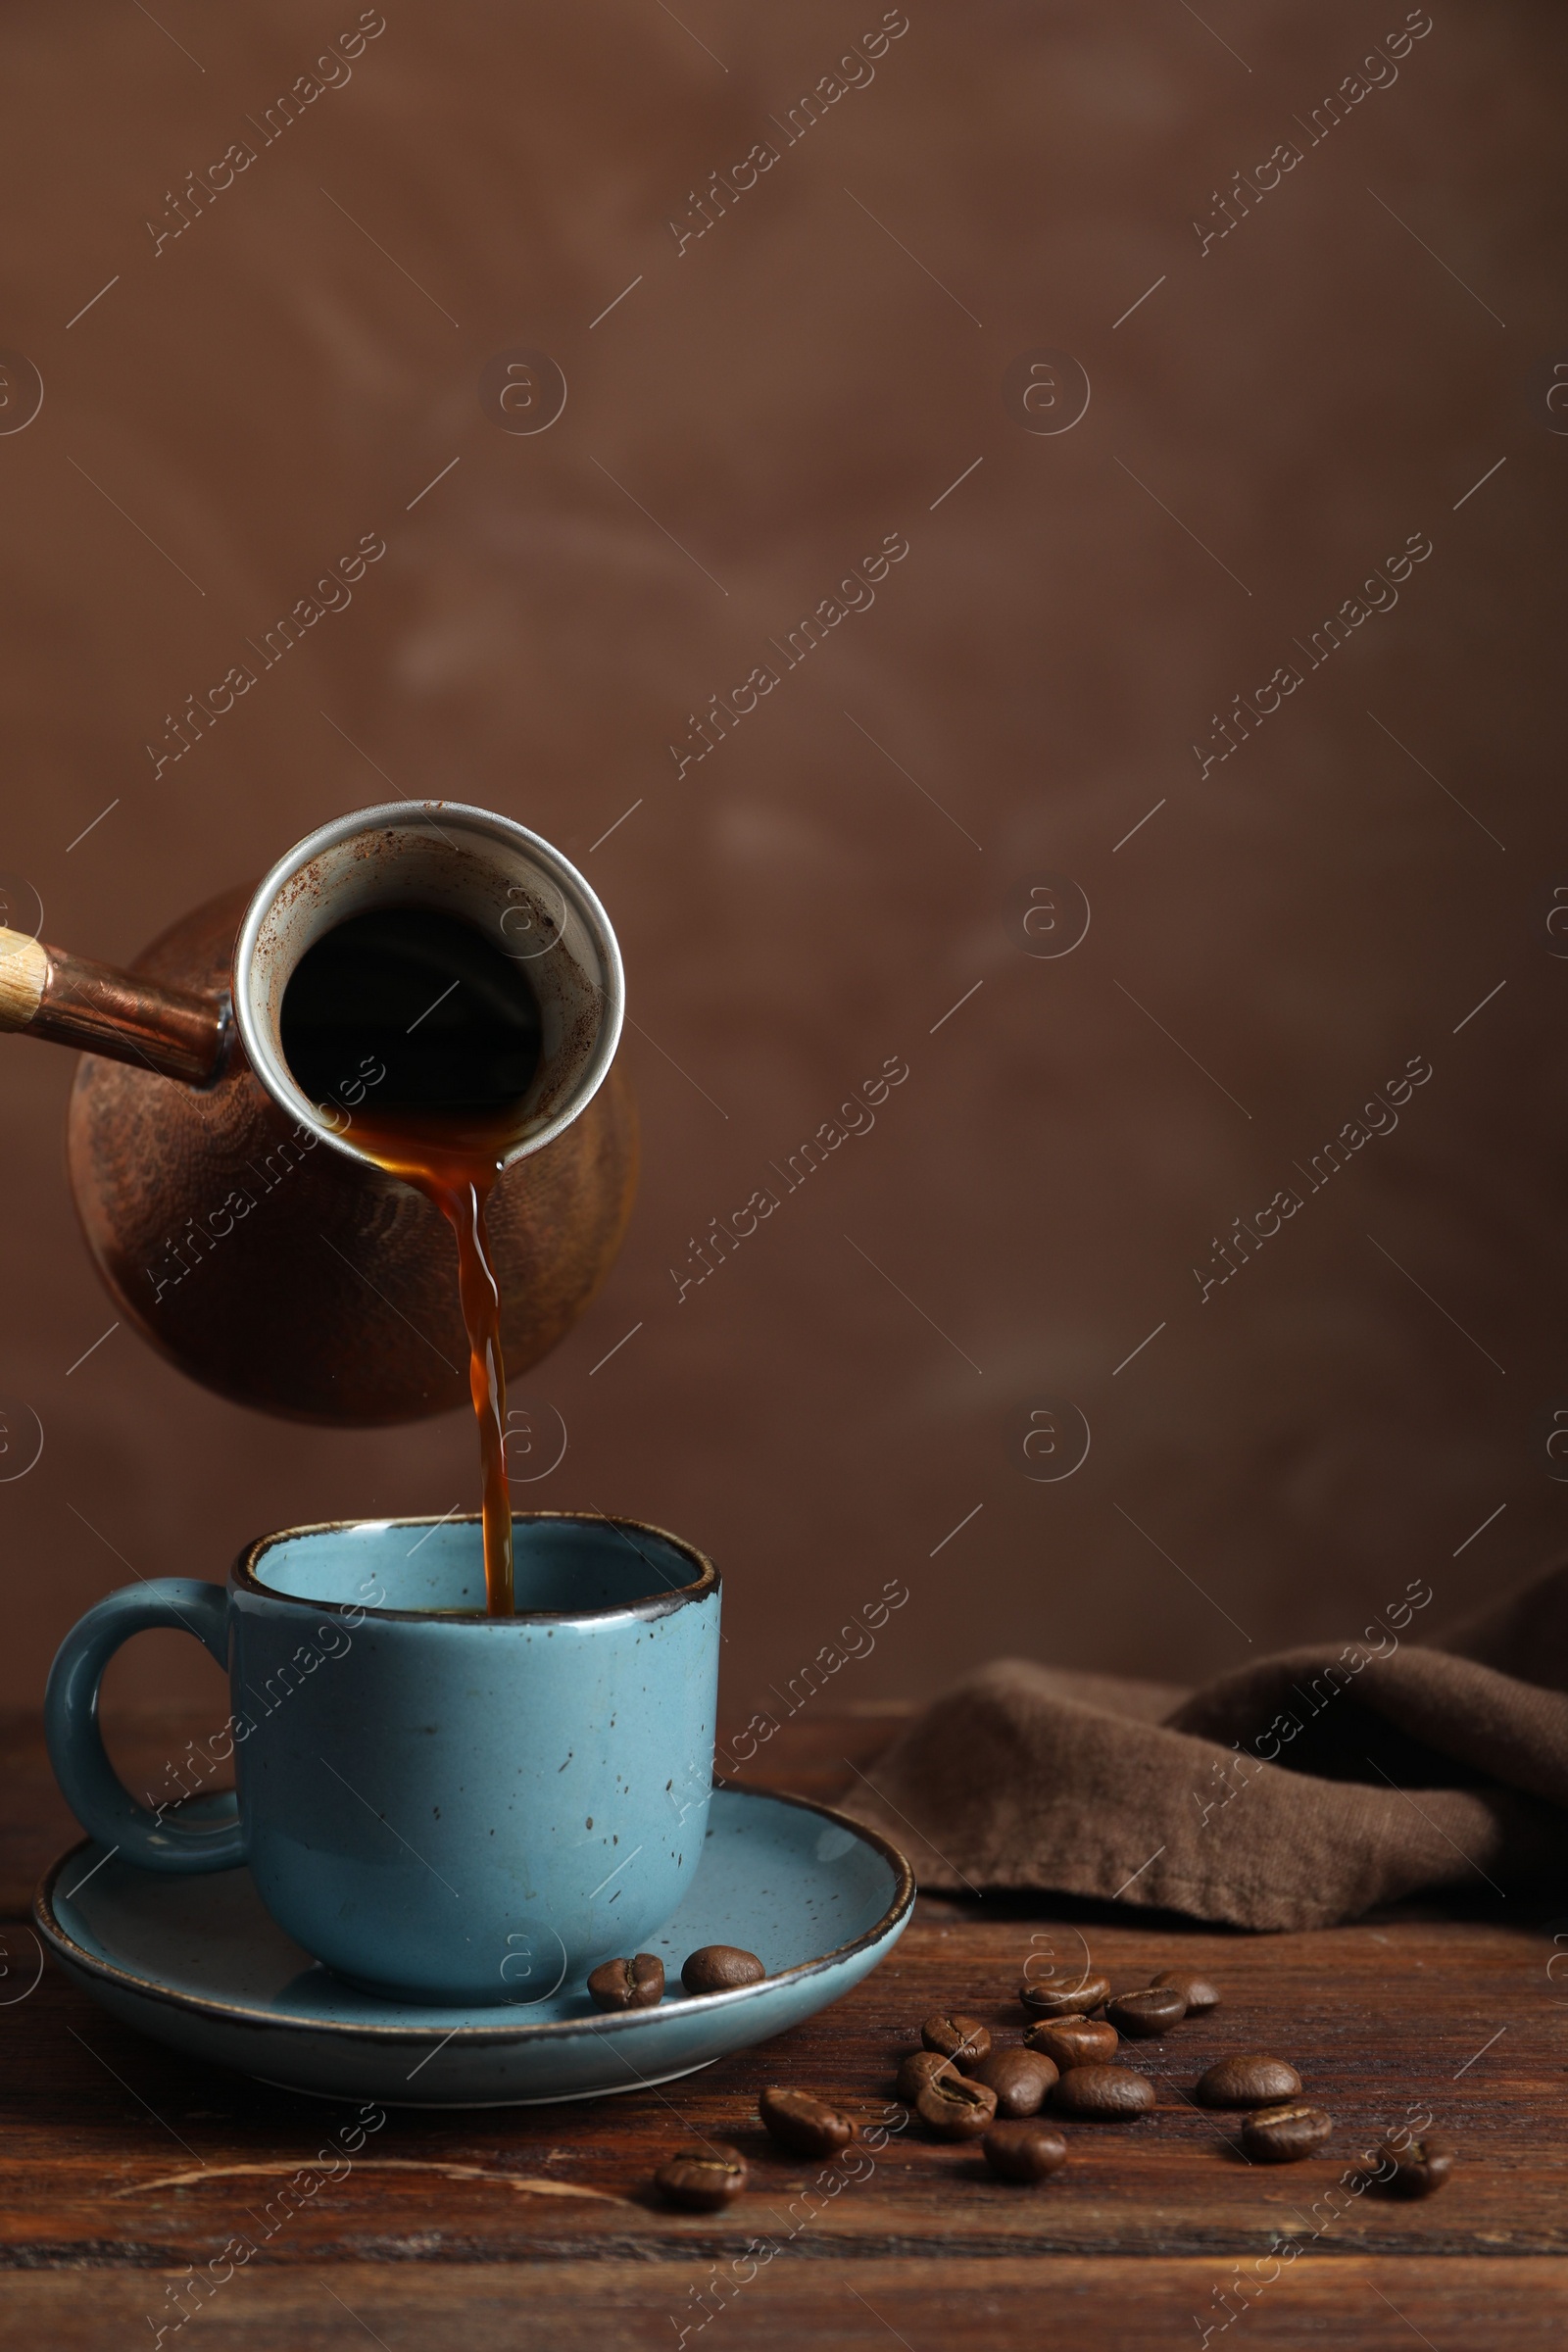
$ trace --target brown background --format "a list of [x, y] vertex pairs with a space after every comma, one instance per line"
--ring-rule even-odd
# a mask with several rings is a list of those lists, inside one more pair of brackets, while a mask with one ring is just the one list
[[[1446, 1611], [1492, 1592], [1559, 1545], [1567, 1503], [1532, 1426], [1567, 1385], [1561, 1212], [1566, 965], [1547, 953], [1544, 908], [1568, 860], [1558, 810], [1564, 467], [1538, 373], [1567, 337], [1560, 147], [1568, 38], [1555, 9], [1446, 4], [1399, 69], [1206, 257], [1192, 227], [1406, 12], [1356, 5], [921, 6], [875, 69], [683, 254], [667, 226], [880, 17], [873, 5], [416, 9], [387, 0], [385, 32], [216, 204], [156, 257], [145, 222], [356, 19], [351, 2], [236, 13], [12, 10], [0, 171], [13, 265], [1, 338], [42, 370], [42, 414], [0, 447], [6, 866], [41, 896], [46, 939], [113, 960], [335, 812], [396, 793], [466, 798], [514, 814], [563, 846], [605, 898], [626, 953], [646, 1176], [624, 1257], [583, 1325], [526, 1386], [565, 1417], [566, 1461], [518, 1500], [646, 1514], [709, 1547], [728, 1577], [727, 1702], [763, 1705], [889, 1577], [911, 1592], [833, 1703], [925, 1690], [998, 1650], [1187, 1680], [1284, 1642], [1349, 1632], [1419, 1574]], [[42, 1458], [0, 1491], [7, 1614], [0, 1697], [30, 1702], [74, 1616], [128, 1573], [219, 1576], [244, 1538], [302, 1518], [467, 1507], [477, 1481], [465, 1422], [345, 1436], [263, 1421], [203, 1395], [120, 1330], [80, 1362], [111, 1317], [75, 1231], [61, 1165], [69, 1056], [11, 1040], [0, 1047], [0, 1388], [42, 1419]], [[193, 754], [155, 782], [142, 745], [368, 530], [389, 555]], [[665, 744], [891, 531], [910, 554], [716, 754], [678, 780]], [[1413, 532], [1434, 556], [1238, 756], [1200, 780], [1190, 745]], [[910, 1079], [720, 1274], [678, 1303], [668, 1268], [891, 1054]], [[1435, 1070], [1401, 1117], [1206, 1305], [1191, 1270], [1415, 1054]], [[519, 342], [553, 354], [570, 397], [548, 434], [511, 436], [480, 412], [481, 368]], [[1008, 366], [1039, 345], [1072, 351], [1093, 382], [1088, 416], [1059, 438], [1025, 432], [1001, 397]], [[1094, 921], [1068, 958], [1026, 954], [1020, 916], [1045, 873], [1075, 877]], [[1071, 1397], [1094, 1430], [1089, 1460], [1060, 1484], [1023, 1475], [1030, 1412]], [[161, 1635], [115, 1669], [122, 1697], [207, 1690], [212, 1669]]]

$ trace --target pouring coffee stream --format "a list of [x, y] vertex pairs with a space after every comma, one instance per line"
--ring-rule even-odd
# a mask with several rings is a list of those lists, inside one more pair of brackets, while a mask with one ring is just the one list
[[630, 1210], [637, 1149], [629, 1094], [612, 1064], [624, 1001], [618, 948], [598, 898], [559, 852], [508, 818], [453, 804], [399, 804], [338, 819], [291, 850], [257, 890], [198, 908], [122, 973], [0, 931], [0, 1026], [85, 1049], [72, 1099], [70, 1160], [78, 1212], [105, 1280], [122, 1313], [185, 1371], [234, 1399], [292, 1416], [359, 1426], [416, 1418], [470, 1397], [480, 1432], [488, 1610], [512, 1611], [511, 1518], [504, 1455], [506, 1383], [562, 1338], [607, 1275]]
[[509, 1616], [514, 1609], [512, 1517], [505, 1454], [507, 1422], [506, 1382], [501, 1331], [501, 1291], [488, 1242], [484, 1211], [502, 1163], [496, 1153], [505, 1141], [505, 1129], [415, 1119], [382, 1122], [367, 1119], [361, 1122], [362, 1147], [385, 1169], [420, 1190], [445, 1215], [456, 1241], [460, 1298], [469, 1349], [469, 1391], [478, 1433], [481, 1472], [481, 1514], [487, 1611], [491, 1616]]
[[456, 1239], [460, 1294], [469, 1348], [469, 1387], [479, 1437], [487, 1609], [491, 1615], [511, 1615], [514, 1608], [510, 1496], [505, 1464], [506, 1412], [500, 1289], [488, 1246], [485, 1209], [541, 1057], [541, 1009], [522, 966], [466, 919], [419, 906], [373, 908], [349, 918], [315, 941], [289, 979], [281, 1005], [280, 1039], [287, 1063], [308, 1096], [330, 1102], [336, 1073], [356, 1068], [369, 1078], [368, 1107], [353, 1114], [360, 1151], [429, 1198], [447, 1218]]

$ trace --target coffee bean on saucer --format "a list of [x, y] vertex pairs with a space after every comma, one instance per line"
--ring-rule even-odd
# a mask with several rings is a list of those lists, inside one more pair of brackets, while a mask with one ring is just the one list
[[1091, 2064], [1073, 2067], [1061, 2075], [1052, 2094], [1052, 2106], [1064, 2112], [1096, 2119], [1129, 2119], [1152, 2109], [1155, 2103], [1154, 2087], [1144, 2075], [1122, 2065]]
[[1453, 2166], [1453, 2152], [1449, 2143], [1438, 2134], [1428, 2134], [1421, 2138], [1411, 2138], [1401, 2146], [1386, 2141], [1377, 2151], [1386, 2188], [1393, 2194], [1413, 2198], [1431, 2195], [1446, 2181]]
[[1154, 1988], [1170, 1988], [1180, 1991], [1185, 1998], [1189, 2015], [1203, 2014], [1219, 2005], [1219, 1992], [1203, 1975], [1174, 1968], [1154, 1977], [1152, 1982]]
[[705, 1994], [745, 1986], [761, 1981], [767, 1972], [756, 1955], [733, 1946], [714, 1944], [695, 1950], [684, 1962], [681, 1973], [683, 1986], [691, 1994]]
[[998, 2117], [1005, 2119], [1029, 2118], [1037, 2114], [1060, 2071], [1053, 2060], [1038, 2050], [1016, 2045], [995, 2051], [964, 2069], [970, 2079], [990, 2088], [996, 2095]]
[[1209, 2068], [1197, 2084], [1197, 2096], [1201, 2104], [1216, 2107], [1259, 2107], [1297, 2099], [1303, 2087], [1296, 2070], [1283, 2061], [1262, 2054], [1246, 2054], [1225, 2058]]
[[1030, 2029], [1024, 2038], [1024, 2046], [1051, 2059], [1060, 2072], [1087, 2064], [1109, 2063], [1120, 2043], [1116, 2029], [1107, 2022], [1076, 2016], [1042, 2021]]
[[731, 2203], [746, 2185], [747, 2170], [745, 2160], [732, 2145], [700, 2143], [677, 2150], [655, 2174], [655, 2183], [667, 2202], [692, 2211], [715, 2211]]
[[1117, 1995], [1106, 2004], [1106, 2018], [1125, 2036], [1143, 2038], [1159, 2035], [1181, 2020], [1186, 2013], [1185, 1996], [1175, 1988], [1151, 1987]]
[[1108, 1978], [1093, 1973], [1077, 1977], [1067, 1970], [1025, 1981], [1018, 1989], [1019, 2002], [1032, 2017], [1057, 2017], [1089, 2013], [1106, 2000], [1110, 1990]]
[[1311, 2154], [1328, 2138], [1332, 2131], [1332, 2119], [1325, 2111], [1302, 2104], [1285, 2104], [1260, 2109], [1247, 2116], [1240, 2130], [1244, 2153], [1253, 2161], [1272, 2163], [1296, 2162]]
[[761, 2092], [759, 2103], [761, 2121], [772, 2138], [790, 2153], [809, 2157], [830, 2157], [848, 2144], [854, 2132], [850, 2120], [824, 2100], [802, 2090], [771, 2086]]
[[989, 2031], [978, 2019], [962, 2014], [942, 2013], [926, 2018], [920, 2029], [922, 2041], [926, 2049], [956, 2060], [963, 2067], [969, 2060], [983, 2058], [991, 2051], [992, 2039]]
[[907, 2104], [914, 2104], [921, 2088], [938, 2075], [958, 2072], [953, 2061], [936, 2052], [923, 2048], [907, 2052], [901, 2063], [897, 2082], [898, 2096]]
[[632, 1957], [609, 1960], [589, 1974], [586, 1989], [597, 2008], [608, 2011], [622, 2011], [657, 2006], [662, 2000], [664, 1987], [664, 1967], [656, 1955], [640, 1953]]
[[1030, 2121], [1014, 2121], [996, 2124], [983, 2137], [983, 2153], [992, 2172], [1001, 2179], [1017, 2182], [1033, 2182], [1049, 2177], [1064, 2165], [1067, 2151], [1063, 2136], [1046, 2125]]
[[997, 2109], [997, 2094], [988, 2086], [950, 2071], [932, 2077], [919, 2091], [913, 2105], [921, 2118], [939, 2136], [952, 2139], [966, 2139], [981, 2136], [994, 2122]]

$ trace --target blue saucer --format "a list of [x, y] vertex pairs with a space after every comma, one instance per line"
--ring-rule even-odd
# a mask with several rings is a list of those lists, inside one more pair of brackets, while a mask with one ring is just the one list
[[[270, 1921], [245, 1868], [185, 1878], [144, 1872], [84, 1841], [53, 1865], [33, 1902], [37, 1929], [68, 1975], [113, 2015], [188, 2056], [303, 2092], [411, 2106], [536, 2104], [602, 2096], [669, 2081], [776, 2034], [829, 2005], [869, 1972], [903, 1934], [915, 1894], [908, 1863], [880, 1837], [827, 1808], [806, 1800], [733, 1787], [714, 1790], [703, 1859], [679, 1911], [645, 1946], [662, 1958], [671, 1991], [657, 2009], [608, 2015], [594, 2010], [581, 1984], [499, 2008], [447, 2009], [388, 2002], [356, 1989], [313, 1960]], [[696, 1999], [680, 1991], [679, 1967], [693, 1949], [719, 1941], [758, 1953], [770, 1973], [758, 1984]]]

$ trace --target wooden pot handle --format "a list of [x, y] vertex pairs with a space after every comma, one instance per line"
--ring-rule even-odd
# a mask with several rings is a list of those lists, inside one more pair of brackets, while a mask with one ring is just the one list
[[147, 1068], [197, 1087], [213, 1080], [224, 1062], [230, 1017], [225, 1003], [193, 991], [174, 988], [66, 954], [16, 931], [0, 928], [0, 1030], [23, 1033]]
[[37, 941], [24, 934], [0, 927], [0, 1031], [26, 1030], [40, 1006], [48, 975], [49, 954]]

